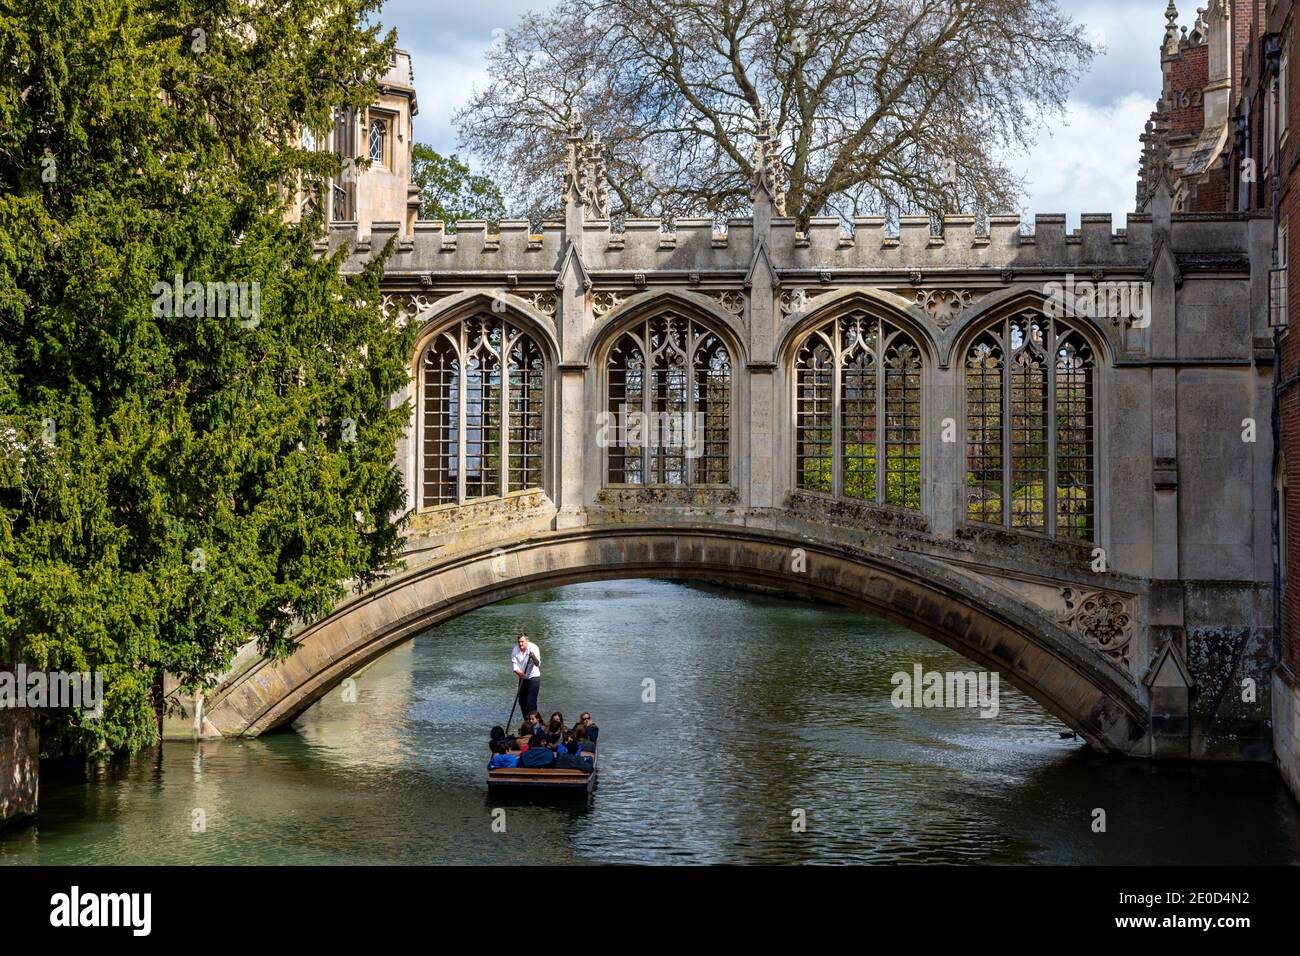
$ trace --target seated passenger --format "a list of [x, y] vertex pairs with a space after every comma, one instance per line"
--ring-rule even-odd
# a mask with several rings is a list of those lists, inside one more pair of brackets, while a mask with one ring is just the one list
[[529, 741], [529, 745], [519, 759], [519, 766], [528, 768], [549, 767], [553, 765], [556, 756], [545, 744], [544, 737], [536, 735]]
[[599, 728], [593, 723], [589, 712], [583, 711], [579, 719], [580, 724], [585, 727], [587, 738], [592, 744], [596, 743], [599, 733]]
[[530, 729], [529, 736], [540, 733], [544, 733], [545, 729], [545, 725], [539, 712], [535, 711], [528, 715], [527, 719]]
[[488, 769], [503, 768], [513, 768], [519, 766], [519, 758], [513, 754], [507, 752], [505, 745], [500, 741], [493, 741], [492, 746], [493, 755], [488, 764]]
[[594, 754], [596, 749], [595, 744], [586, 738], [586, 727], [580, 724], [574, 728], [570, 748], [570, 754], [577, 769], [590, 773], [594, 770], [595, 766]]
[[561, 713], [556, 712], [551, 715], [550, 720], [545, 732], [548, 745], [554, 747], [559, 744], [562, 740], [566, 731]]
[[579, 769], [579, 763], [574, 740], [571, 734], [566, 734], [565, 739], [556, 747], [556, 768]]
[[574, 754], [583, 753], [592, 754], [596, 748], [595, 742], [589, 739], [586, 726], [579, 724], [573, 730], [572, 739], [574, 744], [570, 749]]
[[529, 738], [533, 735], [534, 731], [531, 721], [525, 719], [520, 725], [517, 732], [517, 746], [521, 749], [526, 749]]
[[504, 729], [498, 725], [493, 727], [490, 732], [490, 749], [492, 749], [492, 745], [498, 742], [503, 743], [507, 751], [517, 749], [516, 742], [516, 738], [507, 734]]

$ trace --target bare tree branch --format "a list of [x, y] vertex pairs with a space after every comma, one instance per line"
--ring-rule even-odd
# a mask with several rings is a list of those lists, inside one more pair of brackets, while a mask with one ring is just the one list
[[1023, 185], [998, 156], [1028, 146], [1043, 120], [1060, 117], [1073, 84], [1095, 55], [1082, 31], [1052, 0], [561, 0], [555, 10], [525, 15], [487, 54], [489, 82], [458, 115], [462, 146], [485, 162], [517, 211], [539, 219], [558, 210], [568, 122], [577, 114], [608, 143], [610, 184], [618, 215], [721, 216], [744, 214], [748, 205], [756, 127], [760, 111], [772, 117], [787, 185], [788, 212], [804, 225], [814, 215], [1007, 209], [1016, 204]]

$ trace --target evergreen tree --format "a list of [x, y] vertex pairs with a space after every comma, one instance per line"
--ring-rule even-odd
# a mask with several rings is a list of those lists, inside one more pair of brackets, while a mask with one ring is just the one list
[[[395, 565], [401, 539], [393, 519], [405, 500], [392, 452], [410, 409], [388, 405], [405, 381], [411, 334], [383, 320], [379, 307], [380, 258], [360, 277], [340, 277], [340, 258], [315, 251], [320, 219], [292, 222], [298, 186], [340, 172], [340, 156], [301, 149], [302, 129], [327, 130], [335, 109], [371, 103], [396, 41], [374, 22], [379, 0], [20, 0], [0, 16], [0, 657], [52, 669], [102, 672], [106, 691], [102, 718], [51, 711], [42, 725], [46, 752], [134, 750], [154, 742], [162, 672], [199, 686], [227, 668], [237, 648], [250, 640], [277, 658], [292, 651], [291, 628], [326, 613], [351, 584], [365, 584]], [[257, 294], [255, 315], [173, 315], [160, 291], [179, 274], [185, 283], [240, 283]]]

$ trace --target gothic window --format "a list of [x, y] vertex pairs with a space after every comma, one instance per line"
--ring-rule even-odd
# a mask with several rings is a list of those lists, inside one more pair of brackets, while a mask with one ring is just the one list
[[422, 502], [425, 507], [500, 496], [542, 486], [545, 368], [542, 353], [532, 337], [498, 316], [476, 316], [439, 333], [426, 350], [423, 362], [423, 449]]
[[1037, 311], [1026, 311], [997, 321], [978, 334], [965, 354], [966, 445], [966, 518], [970, 521], [1089, 541], [1095, 537], [1095, 356], [1092, 348], [1078, 331]]
[[368, 139], [368, 153], [370, 161], [376, 165], [387, 166], [388, 121], [385, 117], [372, 116], [369, 126]]
[[915, 510], [921, 508], [921, 353], [915, 341], [906, 332], [864, 311], [854, 311], [814, 329], [804, 340], [795, 357], [796, 486], [804, 490]]
[[624, 331], [611, 346], [607, 361], [607, 397], [605, 439], [608, 483], [618, 485], [729, 485], [732, 360], [720, 336], [688, 317], [663, 312]]
[[[323, 201], [323, 193], [320, 183], [313, 177], [300, 173], [300, 219], [307, 219], [316, 213]], [[329, 135], [319, 136], [310, 127], [302, 126], [300, 133], [300, 146], [305, 151], [314, 153], [326, 148]]]

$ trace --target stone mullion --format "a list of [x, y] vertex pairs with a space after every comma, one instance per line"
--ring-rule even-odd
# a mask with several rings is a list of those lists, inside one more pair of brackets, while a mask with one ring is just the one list
[[641, 437], [642, 473], [643, 487], [650, 487], [658, 484], [652, 471], [653, 458], [650, 437], [652, 433], [652, 416], [654, 412], [657, 350], [651, 351], [651, 335], [650, 320], [646, 319], [642, 327], [643, 351], [645, 358], [644, 381], [642, 395], [642, 430]]
[[1014, 356], [1012, 349], [1011, 318], [1006, 318], [1002, 324], [1002, 351], [1004, 356], [1001, 379], [1002, 391], [1002, 412], [1000, 426], [1000, 442], [1002, 450], [1002, 465], [1003, 477], [1001, 498], [1003, 527], [1010, 528], [1012, 511], [1011, 493], [1013, 466], [1012, 458], [1014, 446], [1012, 431], [1011, 399]]
[[884, 339], [885, 329], [883, 322], [876, 320], [875, 355], [873, 364], [874, 368], [875, 414], [875, 434], [876, 504], [884, 504], [886, 500], [885, 413], [885, 365], [884, 361], [885, 347]]
[[460, 355], [458, 375], [457, 406], [457, 487], [456, 498], [458, 506], [464, 504], [467, 499], [466, 456], [467, 428], [466, 418], [467, 408], [468, 366], [468, 354], [466, 334], [466, 325], [462, 322], [458, 329], [458, 348]]
[[509, 438], [509, 411], [510, 389], [508, 359], [512, 343], [508, 341], [506, 323], [501, 321], [501, 342], [499, 360], [499, 400], [501, 407], [500, 411], [499, 446], [500, 463], [499, 488], [501, 498], [507, 497], [509, 488], [508, 480], [509, 462], [508, 458]]
[[838, 319], [833, 329], [832, 398], [831, 408], [832, 414], [832, 496], [839, 499], [843, 493], [843, 472], [842, 397], [841, 393], [843, 352]]
[[1045, 442], [1047, 454], [1047, 480], [1044, 492], [1044, 528], [1048, 537], [1055, 537], [1057, 529], [1056, 524], [1057, 467], [1057, 438], [1056, 363], [1058, 327], [1054, 320], [1048, 323], [1050, 333], [1043, 336], [1050, 348], [1045, 357], [1046, 373], [1045, 377], [1047, 413]]
[[[696, 389], [697, 385], [695, 355], [696, 344], [693, 324], [687, 319], [685, 331], [686, 359], [685, 363], [687, 396], [686, 407], [686, 418], [682, 423], [681, 432], [684, 442], [688, 440], [694, 426], [697, 403]], [[686, 445], [683, 449], [683, 462], [685, 485], [690, 488], [697, 483], [696, 465], [699, 459], [690, 457], [690, 447]]]

